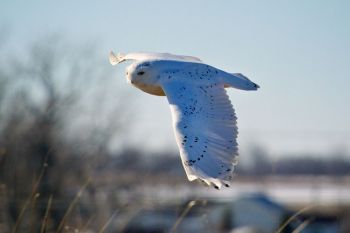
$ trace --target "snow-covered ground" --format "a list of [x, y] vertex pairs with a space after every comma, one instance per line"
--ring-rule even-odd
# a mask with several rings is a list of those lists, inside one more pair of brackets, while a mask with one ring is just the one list
[[[234, 199], [243, 195], [247, 195], [253, 193], [263, 193], [276, 201], [286, 205], [309, 205], [346, 206], [350, 206], [350, 177], [337, 178], [321, 177], [270, 177], [262, 179], [253, 179], [237, 180], [232, 183], [230, 188], [222, 188], [222, 190], [217, 190], [213, 188], [202, 186], [189, 185], [177, 186], [170, 186], [165, 184], [153, 186], [141, 186], [136, 192], [140, 194], [145, 198], [152, 200], [161, 200], [165, 201], [189, 199], [198, 197], [225, 201]], [[130, 193], [125, 193], [125, 198], [129, 197]]]

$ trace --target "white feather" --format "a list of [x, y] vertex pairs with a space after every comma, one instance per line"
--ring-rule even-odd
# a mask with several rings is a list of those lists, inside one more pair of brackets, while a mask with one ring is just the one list
[[241, 74], [231, 74], [203, 63], [197, 58], [189, 56], [182, 56], [165, 53], [132, 53], [124, 55], [120, 54], [116, 56], [111, 52], [109, 61], [113, 64], [117, 64], [126, 60], [138, 60], [127, 68], [127, 79], [136, 87], [150, 94], [166, 95], [171, 109], [176, 140], [187, 176], [190, 181], [198, 179], [217, 188], [227, 184], [233, 177], [234, 168], [238, 160], [238, 153], [236, 117], [234, 109], [224, 88], [232, 87], [244, 90], [256, 90], [260, 87]]
[[176, 55], [168, 53], [133, 53], [125, 54], [118, 53], [117, 57], [111, 50], [109, 57], [110, 62], [113, 66], [124, 61], [129, 60], [136, 60], [140, 61], [147, 60], [172, 60], [179, 61], [196, 62], [200, 63], [202, 62], [199, 58], [191, 56], [180, 55]]
[[204, 85], [204, 83], [191, 83], [188, 81], [175, 81], [162, 85], [171, 107], [176, 140], [179, 148], [182, 161], [189, 180], [200, 179], [208, 183], [220, 188], [222, 184], [232, 179], [232, 175], [238, 154], [237, 141], [236, 143], [237, 132], [235, 112], [225, 91], [223, 84], [212, 85]]

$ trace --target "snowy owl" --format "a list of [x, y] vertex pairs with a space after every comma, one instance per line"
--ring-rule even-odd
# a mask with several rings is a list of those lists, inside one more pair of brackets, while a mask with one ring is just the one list
[[257, 90], [259, 86], [240, 73], [229, 73], [206, 64], [196, 57], [175, 55], [167, 53], [130, 53], [125, 55], [121, 54], [115, 55], [112, 51], [109, 57], [110, 63], [114, 65], [127, 60], [135, 60], [126, 70], [126, 78], [129, 83], [149, 94], [160, 96], [166, 96], [170, 105], [176, 142], [180, 152], [181, 160], [188, 178], [191, 181], [198, 179], [219, 190], [223, 185], [227, 187], [233, 176], [234, 167], [237, 163], [238, 154], [236, 116], [233, 107], [225, 90], [226, 86], [244, 90]]

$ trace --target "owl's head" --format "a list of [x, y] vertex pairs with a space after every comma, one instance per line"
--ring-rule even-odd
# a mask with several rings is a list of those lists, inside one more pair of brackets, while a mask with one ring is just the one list
[[157, 82], [159, 78], [159, 71], [153, 61], [144, 61], [142, 62], [136, 62], [127, 67], [126, 72], [126, 77], [128, 81], [132, 84], [136, 86], [149, 85], [156, 85]]

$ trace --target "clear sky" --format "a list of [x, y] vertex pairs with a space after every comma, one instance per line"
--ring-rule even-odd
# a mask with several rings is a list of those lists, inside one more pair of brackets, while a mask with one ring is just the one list
[[[257, 144], [264, 146], [272, 153], [301, 151], [326, 153], [334, 149], [344, 149], [350, 152], [350, 10], [350, 1], [303, 0], [295, 1], [246, 1], [167, 1], [161, 0], [133, 1], [35, 1], [3, 0], [0, 4], [0, 22], [11, 27], [11, 43], [20, 46], [47, 34], [60, 33], [75, 41], [93, 40], [98, 42], [106, 57], [110, 49], [120, 52], [149, 51], [177, 53], [195, 56], [212, 65], [227, 71], [243, 73], [262, 87], [258, 92], [228, 91], [232, 102], [236, 109], [240, 132], [239, 141], [243, 150], [250, 145]], [[175, 147], [171, 125], [170, 113], [165, 98], [153, 97], [133, 89], [135, 107], [141, 112], [138, 118], [139, 130], [134, 137], [135, 143], [147, 138], [149, 148], [163, 149]], [[121, 76], [118, 84], [129, 88]], [[121, 71], [116, 70], [116, 74], [121, 75]], [[151, 130], [153, 137], [148, 136]]]

